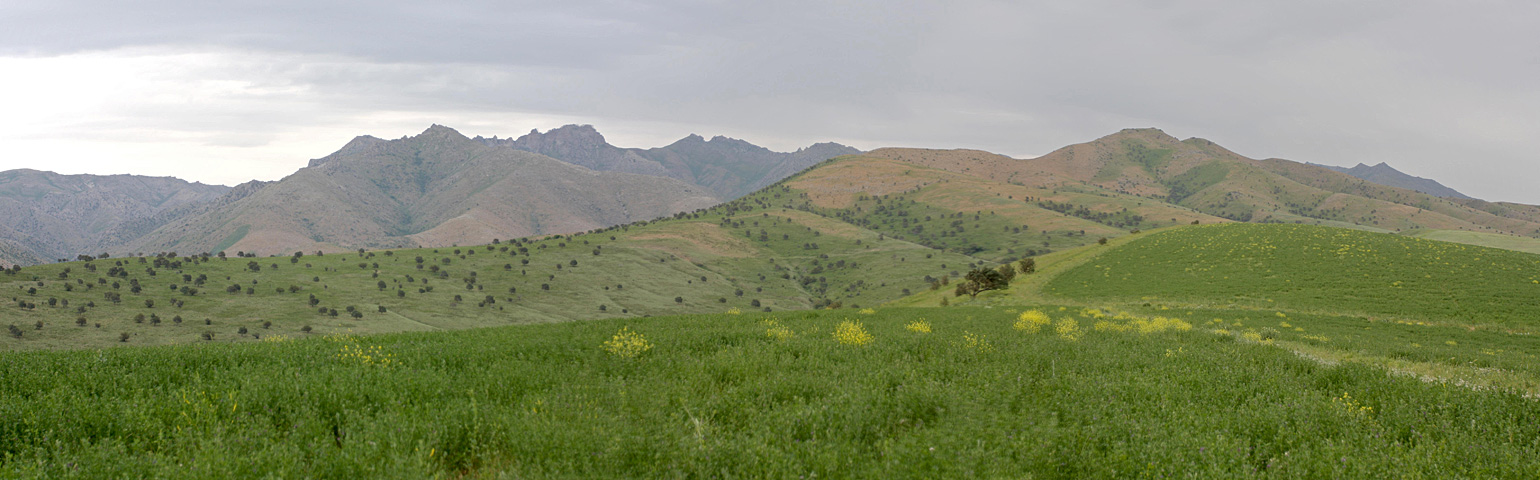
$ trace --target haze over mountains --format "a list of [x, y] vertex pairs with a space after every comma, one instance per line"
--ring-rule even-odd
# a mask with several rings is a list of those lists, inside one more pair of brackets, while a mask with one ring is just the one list
[[[696, 210], [752, 193], [832, 157], [845, 156], [789, 183], [806, 197], [804, 208], [887, 235], [992, 261], [1080, 244], [1087, 240], [1055, 238], [1052, 231], [1114, 237], [1136, 229], [1191, 222], [1317, 223], [1392, 232], [1418, 229], [1475, 231], [1540, 237], [1540, 207], [1469, 199], [1430, 180], [1407, 176], [1386, 165], [1341, 169], [1277, 159], [1253, 160], [1197, 137], [1181, 141], [1155, 129], [1132, 129], [1027, 160], [968, 150], [880, 149], [868, 153], [825, 142], [783, 154], [731, 138], [690, 136], [663, 147], [643, 149], [613, 147], [591, 126], [570, 125], [513, 139], [468, 138], [447, 127], [434, 126], [416, 136], [389, 141], [363, 135], [278, 182], [251, 182], [233, 188], [138, 176], [71, 176], [26, 170], [0, 172], [0, 263], [36, 264], [83, 254], [175, 251], [274, 254], [302, 251], [482, 244], [498, 239], [585, 231]], [[946, 233], [959, 225], [925, 225], [917, 219], [868, 219], [861, 195], [918, 197], [936, 209], [925, 221], [962, 213], [995, 215], [1007, 231], [1036, 230], [1041, 239], [966, 240]]]
[[126, 175], [65, 175], [21, 168], [0, 173], [0, 242], [0, 264], [35, 264], [114, 248], [150, 232], [182, 213], [226, 194], [232, 187], [187, 182], [175, 178]]
[[590, 125], [567, 125], [541, 134], [538, 129], [516, 139], [476, 138], [486, 144], [503, 146], [544, 155], [599, 171], [614, 171], [671, 177], [691, 183], [708, 187], [724, 200], [741, 197], [827, 159], [842, 155], [861, 153], [857, 149], [835, 143], [818, 143], [791, 153], [774, 152], [741, 140], [718, 136], [708, 140], [693, 134], [664, 147], [647, 149], [615, 147], [607, 143], [602, 135]]
[[133, 243], [134, 251], [237, 251], [261, 254], [360, 248], [389, 248], [489, 243], [493, 240], [554, 233], [569, 233], [659, 217], [716, 204], [719, 200], [704, 188], [664, 177], [595, 171], [526, 152], [482, 145], [445, 126], [434, 126], [417, 136], [390, 141], [360, 136], [334, 154], [311, 162], [310, 166], [229, 205], [200, 215], [184, 217]]
[[[0, 225], [0, 264], [35, 264], [87, 254], [170, 251], [283, 253], [305, 251], [485, 243], [497, 238], [577, 232], [707, 207], [773, 182], [827, 158], [857, 150], [833, 144], [821, 144], [791, 153], [777, 153], [742, 141], [718, 137], [706, 142], [693, 135], [667, 147], [644, 150], [612, 147], [590, 126], [566, 126], [542, 135], [526, 135], [523, 142], [501, 147], [499, 141], [467, 138], [448, 127], [434, 126], [416, 137], [388, 141], [364, 135], [279, 182], [249, 182], [236, 187], [202, 185], [175, 179], [133, 176], [62, 175], [30, 170], [0, 171], [0, 211], [7, 220]], [[641, 167], [624, 164], [627, 156], [640, 159]], [[559, 161], [538, 152], [560, 155]]]
[[1382, 162], [1376, 165], [1370, 166], [1360, 163], [1351, 168], [1316, 164], [1310, 162], [1310, 165], [1322, 167], [1344, 173], [1379, 184], [1409, 189], [1445, 198], [1472, 199], [1469, 196], [1443, 185], [1435, 180], [1408, 175]]

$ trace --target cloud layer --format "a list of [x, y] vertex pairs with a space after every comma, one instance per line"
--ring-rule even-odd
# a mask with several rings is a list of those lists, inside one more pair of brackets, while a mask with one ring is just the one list
[[1206, 137], [1246, 155], [1345, 165], [1385, 162], [1482, 198], [1538, 203], [1540, 102], [1539, 34], [1525, 21], [1540, 17], [1540, 6], [1517, 2], [1229, 2], [1207, 1], [1115, 2], [1080, 2], [367, 2], [271, 1], [234, 6], [204, 2], [8, 2], [0, 8], [0, 57], [0, 140], [12, 147], [0, 168], [35, 168], [67, 172], [165, 174], [216, 183], [278, 178], [362, 133], [395, 138], [440, 122], [472, 135], [514, 135], [571, 122], [593, 123], [617, 145], [655, 147], [690, 133], [739, 137], [782, 150], [831, 139], [864, 148], [887, 146], [976, 148], [1025, 157], [1130, 127], [1157, 126], [1174, 135]]

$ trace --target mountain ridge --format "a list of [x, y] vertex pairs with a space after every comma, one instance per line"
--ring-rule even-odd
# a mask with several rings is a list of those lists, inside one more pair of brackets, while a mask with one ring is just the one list
[[304, 250], [338, 251], [359, 248], [392, 248], [487, 243], [494, 239], [580, 232], [714, 205], [718, 200], [702, 188], [666, 178], [615, 172], [599, 172], [536, 154], [482, 145], [447, 127], [435, 124], [418, 135], [390, 141], [359, 137], [331, 155], [227, 205], [184, 220], [134, 243], [133, 251], [212, 251], [230, 249], [244, 253], [273, 254]]
[[5, 224], [0, 226], [0, 239], [5, 243], [0, 249], [0, 263], [16, 264], [52, 261], [85, 253], [96, 254], [113, 247], [120, 236], [147, 231], [173, 219], [182, 208], [211, 200], [228, 192], [232, 187], [189, 182], [177, 178], [128, 175], [68, 175], [30, 169], [0, 171], [0, 218], [5, 218]]
[[1394, 168], [1384, 162], [1371, 166], [1360, 163], [1351, 168], [1305, 162], [1310, 165], [1329, 169], [1350, 175], [1362, 179], [1383, 185], [1409, 189], [1440, 197], [1469, 200], [1473, 198], [1431, 179], [1409, 175]]
[[830, 142], [816, 143], [793, 152], [776, 152], [743, 140], [719, 135], [709, 139], [693, 133], [665, 146], [646, 149], [617, 147], [608, 143], [592, 125], [570, 124], [541, 133], [537, 129], [515, 139], [475, 137], [477, 141], [490, 145], [506, 147], [540, 154], [593, 169], [670, 177], [712, 189], [722, 199], [731, 199], [741, 197], [830, 158], [861, 152], [854, 148]]

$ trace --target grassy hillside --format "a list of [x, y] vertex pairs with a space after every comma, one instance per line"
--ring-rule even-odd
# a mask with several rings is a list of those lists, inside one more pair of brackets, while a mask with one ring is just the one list
[[1053, 303], [1143, 315], [1176, 315], [1197, 320], [1194, 324], [1209, 332], [1265, 338], [1275, 346], [1321, 362], [1371, 365], [1391, 372], [1474, 387], [1540, 395], [1540, 344], [1533, 339], [1540, 330], [1533, 313], [1539, 257], [1523, 253], [1353, 230], [1306, 226], [1228, 224], [1221, 226], [1179, 227], [1123, 237], [1098, 245], [1037, 257], [1038, 273], [1018, 276], [1008, 289], [985, 292], [976, 299], [955, 296], [951, 288], [925, 291], [887, 305], [936, 307], [945, 299], [950, 305], [1007, 308]]
[[17, 326], [0, 341], [2, 349], [94, 347], [123, 343], [142, 344], [251, 341], [270, 336], [297, 336], [340, 332], [369, 333], [470, 328], [512, 324], [711, 312], [804, 309], [835, 304], [848, 307], [873, 305], [928, 288], [931, 278], [960, 275], [981, 260], [889, 237], [834, 219], [772, 204], [795, 193], [779, 187], [706, 211], [579, 235], [516, 240], [489, 245], [244, 258], [170, 254], [33, 266], [0, 275], [0, 291], [6, 292], [4, 327]]
[[[797, 196], [788, 206], [831, 217], [896, 238], [999, 263], [1094, 243], [1100, 238], [1126, 235], [1129, 231], [1198, 222], [1211, 223], [1226, 220], [1179, 207], [1076, 182], [1035, 181], [1029, 184], [987, 170], [959, 173], [925, 164], [960, 169], [952, 163], [989, 165], [985, 158], [955, 158], [969, 152], [902, 149], [884, 149], [869, 155], [842, 157], [789, 180], [784, 185]], [[1001, 157], [992, 160], [1004, 164], [1023, 162]]]
[[1191, 227], [1153, 234], [1107, 253], [1054, 279], [1045, 289], [1052, 294], [1073, 298], [1119, 303], [1167, 302], [1302, 311], [1329, 311], [1375, 316], [1408, 317], [1476, 323], [1539, 327], [1540, 305], [1519, 300], [1540, 294], [1540, 256], [1511, 251], [1343, 229], [1295, 225], [1235, 225]]
[[611, 320], [453, 332], [331, 337], [218, 346], [200, 345], [0, 354], [0, 475], [12, 478], [119, 477], [255, 478], [512, 477], [956, 478], [961, 477], [1528, 477], [1540, 472], [1540, 404], [1515, 395], [1455, 388], [1352, 365], [1324, 365], [1245, 337], [1210, 333], [1186, 320], [1110, 316], [1039, 307], [1049, 323], [1035, 328], [1014, 310], [961, 308], [720, 315]]
[[1540, 239], [1533, 238], [1491, 233], [1454, 230], [1419, 230], [1403, 233], [1411, 237], [1504, 249], [1536, 254], [1540, 254]]
[[[928, 289], [943, 277], [959, 278], [971, 269], [1072, 248], [1123, 235], [1132, 230], [1221, 219], [1166, 204], [1077, 183], [1031, 186], [954, 173], [881, 156], [852, 156], [831, 161], [764, 190], [714, 208], [572, 236], [519, 239], [490, 245], [293, 255], [253, 258], [228, 258], [180, 253], [34, 266], [0, 277], [13, 334], [0, 340], [0, 348], [62, 348], [123, 343], [152, 344], [257, 340], [264, 336], [344, 332], [369, 333], [470, 328], [525, 323], [694, 313], [872, 306]], [[255, 228], [236, 228], [222, 243], [233, 246], [256, 233]], [[857, 186], [846, 184], [857, 177], [869, 180]]]

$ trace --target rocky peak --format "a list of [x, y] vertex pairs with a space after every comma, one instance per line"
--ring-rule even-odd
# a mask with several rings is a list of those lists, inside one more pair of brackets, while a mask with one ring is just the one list
[[387, 142], [388, 141], [367, 135], [362, 135], [354, 138], [336, 152], [326, 157], [310, 160], [307, 166], [314, 167], [322, 164], [330, 159], [335, 158], [340, 155], [350, 154], [361, 152]]
[[447, 139], [468, 140], [470, 139], [452, 128], [437, 124], [434, 124], [414, 138], [421, 139], [438, 139], [442, 138]]
[[1181, 143], [1178, 139], [1168, 134], [1159, 128], [1149, 127], [1145, 128], [1128, 128], [1103, 138], [1108, 140], [1115, 139], [1138, 139], [1151, 140], [1160, 143]]
[[511, 146], [524, 150], [537, 152], [544, 151], [550, 148], [596, 148], [608, 145], [606, 139], [591, 125], [583, 125], [569, 124], [541, 134], [538, 129], [534, 129], [529, 133], [513, 141]]

